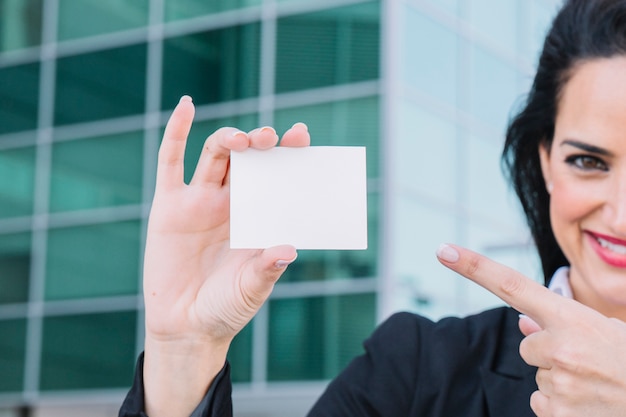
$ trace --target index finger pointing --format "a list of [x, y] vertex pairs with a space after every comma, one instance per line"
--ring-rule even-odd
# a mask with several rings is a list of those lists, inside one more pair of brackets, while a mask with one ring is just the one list
[[532, 318], [544, 329], [549, 326], [551, 319], [559, 317], [558, 311], [568, 300], [552, 292], [542, 285], [526, 277], [520, 273], [475, 252], [454, 245], [441, 245], [437, 251], [437, 256], [440, 262], [445, 266], [473, 281], [491, 292], [520, 312], [525, 314]]

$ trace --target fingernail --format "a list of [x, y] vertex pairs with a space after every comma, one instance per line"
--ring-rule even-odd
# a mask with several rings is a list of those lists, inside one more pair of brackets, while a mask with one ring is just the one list
[[523, 314], [519, 314], [519, 318], [520, 320], [523, 319], [528, 319], [529, 317], [527, 315]]
[[180, 102], [192, 102], [192, 98], [188, 95], [183, 95], [180, 99], [179, 103]]
[[270, 132], [274, 134], [276, 134], [276, 130], [271, 127], [267, 126], [266, 127], [262, 127], [259, 132], [261, 133], [265, 133]]
[[460, 256], [457, 250], [450, 246], [446, 244], [441, 244], [436, 252], [438, 258], [444, 261], [452, 263], [458, 261]]
[[294, 128], [299, 126], [303, 128], [307, 131], [308, 131], [308, 127], [305, 123], [301, 122], [298, 122], [296, 123], [291, 127]]
[[235, 131], [232, 133], [232, 137], [238, 137], [244, 139], [244, 138], [247, 139], [248, 137], [248, 136], [245, 132], [241, 131]]
[[289, 260], [278, 260], [275, 262], [275, 266], [277, 269], [281, 269], [285, 268], [296, 260], [297, 256], [297, 252], [293, 259]]

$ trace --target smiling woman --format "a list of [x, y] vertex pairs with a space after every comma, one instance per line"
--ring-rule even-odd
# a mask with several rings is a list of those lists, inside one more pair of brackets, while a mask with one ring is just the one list
[[541, 165], [544, 178], [550, 189], [550, 219], [556, 239], [565, 256], [570, 262], [570, 283], [577, 300], [609, 316], [626, 320], [626, 170], [626, 118], [626, 56], [590, 60], [577, 65], [563, 89], [556, 118], [554, 138], [549, 148], [545, 145], [540, 147]]

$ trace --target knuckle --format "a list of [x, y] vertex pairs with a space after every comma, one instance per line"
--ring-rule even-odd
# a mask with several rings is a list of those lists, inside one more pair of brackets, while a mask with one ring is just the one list
[[465, 273], [469, 276], [474, 276], [480, 268], [482, 263], [479, 256], [473, 255], [467, 261], [465, 268]]
[[503, 293], [509, 296], [514, 296], [523, 293], [525, 288], [525, 284], [524, 280], [523, 280], [518, 277], [514, 275], [510, 275], [506, 274], [501, 278], [499, 287]]

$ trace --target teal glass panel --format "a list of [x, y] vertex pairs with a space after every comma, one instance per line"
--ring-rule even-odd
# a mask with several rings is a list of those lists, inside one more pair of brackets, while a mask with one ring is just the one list
[[127, 222], [109, 223], [67, 228], [50, 229], [48, 235], [45, 295], [45, 300], [70, 299], [88, 297], [97, 297], [136, 294], [138, 290], [140, 235], [140, 221], [125, 221]]
[[400, 38], [401, 44], [401, 78], [410, 86], [423, 93], [440, 100], [448, 104], [456, 106], [457, 100], [458, 43], [456, 34], [447, 28], [437, 23], [407, 5], [406, 11], [403, 17], [405, 32]]
[[380, 149], [379, 145], [380, 129], [379, 123], [380, 119], [379, 98], [377, 96], [298, 107], [277, 110], [274, 117], [276, 129], [280, 133], [285, 131], [297, 122], [303, 122], [307, 124], [311, 137], [311, 146], [366, 146], [366, 150], [368, 178], [378, 178], [379, 174]]
[[518, 25], [520, 13], [520, 5], [523, 3], [531, 3], [527, 0], [522, 1], [510, 0], [501, 1], [485, 0], [471, 0], [471, 4], [468, 8], [469, 14], [469, 22], [473, 30], [487, 38], [492, 42], [508, 52], [513, 52], [517, 50], [517, 41]]
[[196, 122], [193, 126], [188, 138], [185, 154], [185, 180], [188, 184], [192, 177], [206, 139], [217, 130], [222, 127], [234, 127], [243, 131], [249, 131], [258, 127], [258, 117], [255, 113], [250, 115], [241, 115], [211, 120]]
[[163, 46], [162, 99], [162, 109], [172, 109], [184, 93], [193, 96], [195, 104], [205, 104], [247, 98], [259, 95], [260, 24], [254, 23], [246, 25], [166, 39]]
[[44, 318], [40, 376], [40, 390], [74, 390], [100, 388], [127, 388], [132, 382], [135, 359], [135, 338], [137, 314], [133, 311], [123, 312], [51, 317]]
[[145, 97], [146, 47], [145, 43], [131, 46], [60, 58], [57, 62], [56, 94], [55, 99], [55, 124], [59, 125], [91, 121], [138, 114], [142, 114], [145, 109]]
[[103, 34], [131, 29], [140, 28], [148, 24], [148, 10], [149, 0], [135, 0], [131, 1], [121, 0], [59, 0], [58, 17], [58, 40], [65, 40]]
[[380, 6], [378, 2], [369, 2], [363, 4], [338, 8], [312, 13], [281, 18], [277, 21], [276, 72], [276, 93], [376, 79], [379, 77], [380, 43]]
[[209, 1], [203, 0], [165, 0], [165, 20], [170, 21], [182, 19], [194, 18], [202, 16], [230, 10], [254, 6], [259, 6], [263, 0], [213, 0]]
[[0, 320], [0, 352], [0, 376], [0, 392], [16, 392], [21, 391], [23, 387], [26, 344], [26, 320], [22, 319], [14, 319], [12, 320]]
[[379, 242], [379, 222], [381, 218], [379, 211], [379, 199], [376, 193], [368, 193], [368, 250], [340, 251], [316, 250], [303, 250], [299, 251], [297, 260], [289, 266], [278, 283], [310, 281], [331, 280], [353, 278], [351, 279], [372, 278], [377, 275]]
[[0, 304], [21, 303], [28, 301], [31, 257], [31, 241], [29, 233], [21, 233], [17, 234], [0, 234]]
[[33, 210], [35, 163], [35, 148], [31, 147], [25, 148], [11, 149], [0, 151], [0, 218], [5, 218], [31, 215]]
[[510, 111], [519, 95], [517, 84], [518, 74], [516, 69], [479, 46], [474, 46], [472, 50], [473, 56], [470, 74], [470, 110], [473, 116], [504, 134]]
[[42, 7], [42, 0], [0, 0], [0, 52], [5, 51], [9, 51], [39, 45], [41, 41]]
[[238, 333], [231, 344], [227, 357], [231, 367], [231, 378], [232, 382], [250, 382], [252, 373], [252, 334], [253, 332], [252, 325], [250, 322], [242, 331]]
[[39, 92], [39, 74], [40, 68], [38, 63], [0, 68], [0, 134], [34, 129], [37, 128]]
[[50, 212], [84, 209], [140, 203], [142, 198], [143, 132], [131, 132], [116, 135], [55, 143], [52, 150], [52, 164], [50, 182]]
[[302, 380], [316, 380], [333, 378], [355, 356], [363, 352], [362, 343], [370, 334], [375, 324], [375, 304], [376, 298], [374, 294], [348, 295], [299, 299], [279, 299], [270, 301], [270, 320], [267, 376], [269, 381]]

